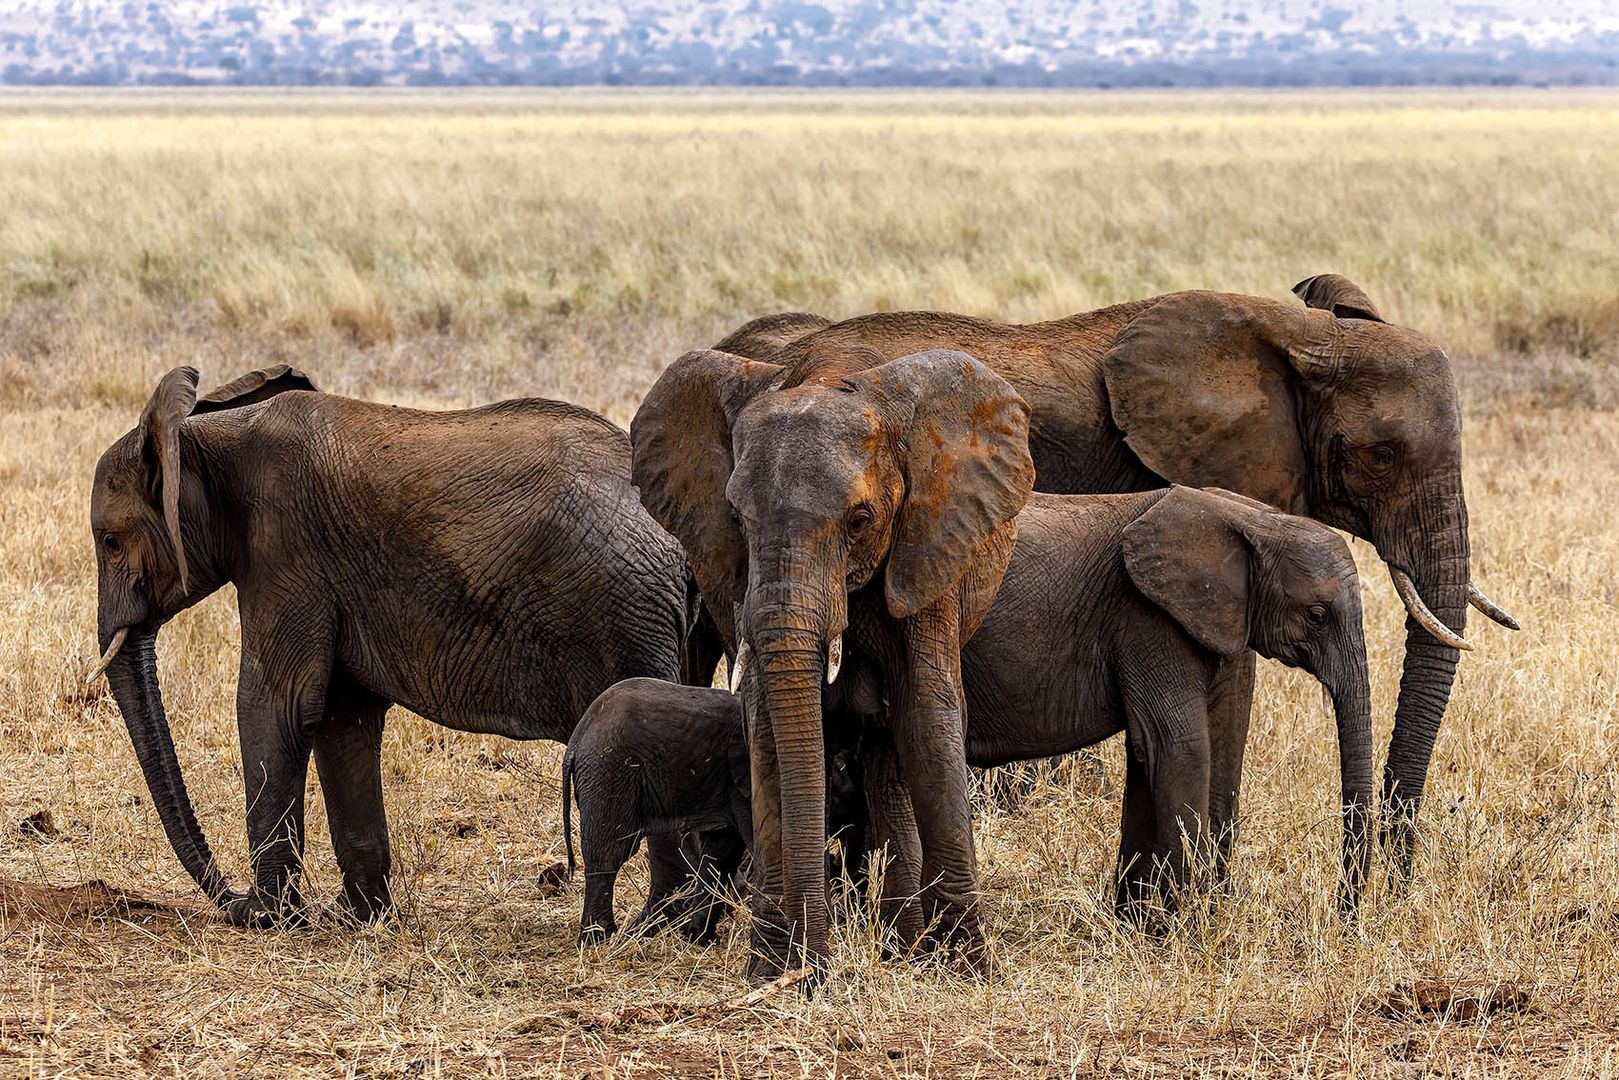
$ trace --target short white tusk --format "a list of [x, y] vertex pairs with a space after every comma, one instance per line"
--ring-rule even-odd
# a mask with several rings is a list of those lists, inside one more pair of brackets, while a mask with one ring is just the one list
[[1503, 627], [1516, 631], [1522, 628], [1514, 617], [1470, 582], [1468, 586], [1468, 600], [1473, 607]]
[[740, 644], [734, 659], [730, 665], [729, 680], [730, 691], [734, 694], [739, 690], [745, 666], [752, 652], [748, 643], [744, 640]]
[[841, 633], [829, 643], [827, 654], [826, 681], [828, 685], [834, 683], [837, 678], [841, 668], [843, 653]]
[[129, 627], [125, 626], [116, 631], [107, 649], [92, 672], [86, 680], [86, 686], [92, 683], [101, 676], [116, 657], [124, 644], [129, 632]]
[[1435, 638], [1448, 646], [1461, 650], [1470, 651], [1474, 648], [1468, 641], [1443, 624], [1423, 602], [1413, 581], [1405, 572], [1390, 564], [1388, 568], [1397, 592], [1412, 618]]

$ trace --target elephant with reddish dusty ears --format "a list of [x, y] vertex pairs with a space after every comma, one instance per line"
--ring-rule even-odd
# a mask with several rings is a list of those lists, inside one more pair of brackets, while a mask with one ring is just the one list
[[[1039, 490], [1060, 493], [1131, 492], [1175, 484], [1222, 487], [1351, 532], [1375, 544], [1409, 613], [1400, 697], [1384, 777], [1384, 831], [1397, 873], [1408, 873], [1415, 818], [1435, 740], [1449, 699], [1469, 602], [1503, 625], [1516, 625], [1470, 581], [1468, 514], [1462, 486], [1459, 405], [1448, 357], [1436, 343], [1414, 331], [1385, 323], [1364, 293], [1341, 277], [1322, 275], [1297, 286], [1311, 308], [1259, 297], [1202, 292], [1175, 293], [1036, 324], [1012, 325], [944, 313], [906, 312], [860, 316], [799, 337], [769, 358], [792, 369], [859, 346], [889, 358], [929, 348], [960, 348], [974, 355], [1018, 389], [1033, 410], [1030, 439]], [[1244, 726], [1252, 698], [1253, 661], [1239, 658], [1222, 674], [1218, 724]], [[1236, 761], [1215, 761], [1213, 815], [1226, 837], [1236, 812]]]
[[[743, 688], [749, 721], [756, 851], [752, 975], [762, 978], [802, 959], [819, 966], [827, 954], [823, 709], [840, 709], [850, 681], [861, 681], [879, 672], [899, 768], [868, 769], [876, 845], [909, 829], [919, 832], [920, 851], [906, 876], [924, 884], [922, 905], [944, 943], [956, 946], [970, 965], [981, 959], [981, 931], [962, 739], [964, 722], [958, 656], [998, 586], [1034, 475], [1027, 448], [1028, 407], [1012, 388], [975, 359], [959, 352], [930, 351], [884, 362], [868, 350], [853, 350], [792, 372], [711, 350], [689, 353], [671, 364], [644, 400], [632, 425], [634, 480], [649, 511], [684, 544], [721, 634], [751, 658]], [[920, 931], [921, 914], [907, 909], [901, 932]], [[860, 669], [862, 679], [835, 683], [841, 667]]]
[[[674, 680], [695, 602], [683, 553], [644, 511], [629, 483], [629, 439], [605, 418], [564, 403], [532, 399], [446, 413], [404, 409], [321, 394], [302, 373], [283, 367], [251, 373], [198, 399], [196, 370], [183, 366], [163, 377], [134, 428], [106, 451], [97, 466], [89, 516], [98, 564], [98, 630], [106, 670], [166, 834], [185, 869], [236, 923], [260, 925], [304, 919], [300, 888], [306, 779], [311, 755], [317, 765], [349, 914], [368, 920], [390, 907], [390, 858], [379, 761], [385, 714], [392, 703], [460, 731], [565, 741], [592, 698], [621, 679], [637, 676]], [[254, 885], [246, 893], [229, 889], [193, 812], [169, 729], [157, 675], [156, 642], [162, 624], [227, 583], [235, 584], [243, 644], [236, 704]], [[654, 867], [679, 866], [672, 836]]]

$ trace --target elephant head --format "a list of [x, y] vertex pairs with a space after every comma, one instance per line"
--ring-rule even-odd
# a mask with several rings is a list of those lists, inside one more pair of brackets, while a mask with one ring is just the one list
[[1373, 795], [1370, 696], [1358, 574], [1348, 547], [1334, 531], [1311, 519], [1280, 513], [1268, 505], [1222, 490], [1175, 487], [1123, 531], [1126, 570], [1137, 587], [1211, 653], [1228, 658], [1249, 649], [1315, 675], [1332, 698], [1337, 721], [1344, 834], [1339, 909], [1354, 914], [1370, 862], [1370, 820]]
[[1409, 613], [1401, 691], [1384, 779], [1385, 828], [1397, 874], [1409, 870], [1413, 820], [1453, 681], [1469, 601], [1509, 625], [1516, 625], [1470, 583], [1468, 518], [1461, 477], [1460, 414], [1450, 363], [1442, 349], [1419, 333], [1383, 322], [1365, 295], [1343, 278], [1326, 275], [1299, 283], [1303, 294], [1331, 310], [1298, 307], [1260, 298], [1197, 292], [1169, 295], [1137, 317], [1119, 334], [1102, 364], [1112, 415], [1130, 447], [1148, 468], [1174, 483], [1231, 488], [1293, 513], [1307, 515], [1371, 541], [1386, 564]]
[[851, 594], [880, 579], [879, 601], [888, 618], [902, 620], [957, 594], [955, 589], [992, 534], [1008, 528], [1028, 497], [1034, 473], [1027, 447], [1028, 407], [1007, 382], [964, 353], [936, 350], [889, 360], [854, 349], [842, 362], [801, 373], [715, 351], [690, 352], [671, 364], [648, 394], [632, 422], [633, 479], [650, 514], [682, 542], [723, 636], [752, 656], [772, 734], [780, 781], [782, 859], [787, 910], [805, 919], [808, 942], [824, 939], [824, 781], [821, 685], [837, 678]]
[[165, 832], [182, 864], [209, 897], [223, 904], [232, 897], [196, 819], [177, 760], [158, 682], [155, 645], [158, 629], [173, 616], [203, 599], [229, 580], [229, 551], [211, 515], [216, 502], [210, 487], [210, 440], [190, 417], [252, 404], [288, 390], [317, 388], [302, 372], [282, 366], [243, 375], [200, 399], [196, 395], [198, 372], [192, 367], [178, 367], [163, 377], [142, 412], [138, 426], [115, 442], [97, 462], [89, 517], [98, 570], [98, 642], [104, 652], [90, 680], [105, 672], [124, 719]]

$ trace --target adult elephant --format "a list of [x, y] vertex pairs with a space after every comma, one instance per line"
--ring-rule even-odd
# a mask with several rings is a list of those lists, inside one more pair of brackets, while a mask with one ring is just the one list
[[885, 361], [870, 350], [856, 350], [793, 370], [708, 349], [686, 354], [665, 369], [632, 421], [633, 479], [652, 515], [682, 541], [722, 637], [753, 657], [743, 687], [749, 730], [755, 847], [751, 976], [766, 978], [802, 957], [817, 967], [827, 954], [824, 721], [851, 714], [885, 713], [893, 750], [867, 771], [876, 843], [892, 837], [924, 888], [920, 906], [890, 895], [902, 935], [915, 936], [928, 909], [939, 942], [957, 948], [969, 965], [980, 961], [982, 946], [964, 752], [960, 648], [988, 607], [1015, 542], [1015, 516], [1028, 496], [1035, 472], [1027, 450], [1028, 407], [1012, 388], [975, 359], [959, 352], [929, 351]]
[[[872, 349], [885, 359], [940, 346], [969, 351], [1012, 384], [1033, 408], [1029, 439], [1038, 490], [1057, 493], [1131, 492], [1175, 484], [1222, 487], [1347, 531], [1375, 545], [1408, 612], [1400, 696], [1383, 781], [1383, 834], [1397, 875], [1409, 874], [1415, 820], [1435, 740], [1448, 703], [1469, 602], [1505, 626], [1517, 625], [1470, 581], [1467, 509], [1462, 487], [1459, 406], [1449, 361], [1441, 347], [1415, 331], [1385, 323], [1365, 293], [1338, 275], [1320, 275], [1294, 287], [1309, 307], [1259, 297], [1192, 291], [1130, 302], [1050, 322], [1018, 326], [936, 312], [881, 313], [852, 318], [798, 337], [769, 358], [793, 372], [855, 349]], [[1215, 759], [1212, 815], [1224, 856], [1232, 835], [1242, 744], [1252, 696], [1253, 660], [1247, 654], [1225, 665], [1216, 709], [1235, 755]]]
[[[304, 832], [304, 789], [310, 754], [317, 763], [348, 910], [369, 920], [389, 905], [389, 845], [381, 791], [380, 749], [385, 711], [394, 703], [451, 728], [516, 738], [566, 741], [585, 708], [606, 687], [634, 675], [674, 680], [696, 599], [679, 545], [644, 512], [630, 484], [626, 433], [593, 412], [551, 400], [518, 400], [454, 413], [416, 411], [321, 394], [304, 374], [284, 366], [250, 373], [198, 399], [196, 370], [178, 367], [162, 378], [135, 427], [106, 450], [96, 469], [90, 516], [98, 568], [98, 632], [106, 670], [168, 839], [186, 870], [237, 925], [303, 919], [299, 882]], [[237, 587], [242, 646], [237, 708], [254, 884], [246, 893], [229, 889], [193, 812], [171, 737], [157, 678], [156, 640], [161, 625], [227, 583]], [[653, 859], [654, 879], [679, 872], [673, 839]]]

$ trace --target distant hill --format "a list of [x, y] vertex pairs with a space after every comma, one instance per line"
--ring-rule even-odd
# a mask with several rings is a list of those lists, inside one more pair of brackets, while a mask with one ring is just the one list
[[273, 0], [256, 3], [74, 3], [69, 0], [14, 0], [0, 8], [0, 81], [13, 84], [309, 84], [324, 85], [689, 84], [1111, 86], [1199, 85], [1619, 84], [1619, 3], [1614, 0], [1099, 0], [1017, 0], [997, 5], [959, 0], [703, 0], [685, 4], [586, 0], [523, 4], [478, 0], [418, 0], [407, 5], [347, 0]]

